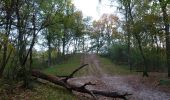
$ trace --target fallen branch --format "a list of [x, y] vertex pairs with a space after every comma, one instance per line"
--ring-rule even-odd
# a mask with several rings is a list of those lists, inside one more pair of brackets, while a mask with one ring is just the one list
[[85, 88], [85, 86], [90, 85], [97, 85], [90, 82], [89, 82], [87, 83], [86, 83], [82, 86], [80, 87]]
[[96, 85], [91, 83], [92, 82], [86, 83], [85, 84], [81, 86], [76, 86], [78, 85], [68, 83], [67, 80], [71, 78], [76, 72], [85, 66], [87, 65], [82, 65], [84, 66], [81, 66], [77, 69], [70, 75], [64, 80], [62, 79], [64, 78], [57, 77], [52, 75], [48, 75], [39, 71], [35, 70], [32, 71], [32, 76], [46, 80], [53, 83], [57, 85], [59, 85], [71, 91], [75, 91], [83, 93], [86, 93], [92, 95], [96, 100], [96, 95], [107, 96], [105, 97], [120, 98], [126, 100], [127, 100], [126, 97], [127, 96], [132, 94], [126, 94], [128, 93], [122, 94], [120, 94], [116, 92], [110, 92], [106, 91], [92, 90], [86, 89], [86, 86], [89, 85]]
[[89, 64], [85, 64], [81, 66], [76, 69], [67, 77], [66, 77], [64, 81], [67, 82], [67, 80], [73, 77], [73, 75], [81, 69], [88, 65]]

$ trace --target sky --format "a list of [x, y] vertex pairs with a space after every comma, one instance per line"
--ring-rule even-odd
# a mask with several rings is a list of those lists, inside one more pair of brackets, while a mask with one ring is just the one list
[[[115, 6], [111, 7], [108, 5], [111, 5], [110, 0], [100, 0], [103, 2], [99, 3], [99, 0], [73, 0], [73, 2], [77, 9], [81, 10], [83, 13], [84, 17], [89, 16], [91, 16], [93, 20], [95, 20], [99, 19], [101, 15], [105, 13], [110, 14], [111, 14], [111, 13], [116, 15], [118, 11], [117, 12], [117, 7]], [[113, 3], [112, 3], [112, 5], [117, 5]]]

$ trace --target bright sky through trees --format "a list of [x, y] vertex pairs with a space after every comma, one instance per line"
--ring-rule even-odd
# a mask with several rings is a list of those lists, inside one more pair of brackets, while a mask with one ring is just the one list
[[[83, 13], [84, 17], [88, 16], [92, 16], [93, 19], [96, 20], [94, 19], [99, 19], [102, 14], [104, 13], [108, 13], [108, 14], [112, 13], [113, 14], [117, 14], [117, 12], [118, 12], [116, 7], [115, 6], [111, 7], [109, 6], [110, 4], [110, 0], [102, 0], [102, 1], [99, 5], [99, 0], [73, 0], [73, 2], [77, 9], [81, 10]], [[113, 4], [115, 5], [114, 2]]]

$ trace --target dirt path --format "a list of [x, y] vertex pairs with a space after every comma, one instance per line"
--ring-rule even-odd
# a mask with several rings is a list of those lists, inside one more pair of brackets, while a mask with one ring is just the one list
[[[83, 77], [71, 79], [73, 80], [70, 81], [81, 86], [82, 85], [90, 81], [96, 84], [96, 86], [89, 86], [86, 88], [93, 89], [103, 90], [110, 91], [115, 91], [120, 93], [124, 93], [129, 92], [127, 93], [132, 93], [133, 95], [128, 97], [129, 100], [170, 100], [170, 93], [165, 93], [167, 92], [160, 91], [153, 87], [148, 87], [140, 83], [141, 82], [138, 77], [133, 75], [123, 76], [111, 76], [104, 73], [102, 69], [101, 64], [96, 55], [94, 54], [85, 54], [83, 58], [82, 63], [87, 63], [89, 64], [88, 71], [88, 75]], [[99, 100], [113, 100], [110, 98], [102, 97], [98, 97]]]
[[99, 78], [104, 76], [105, 74], [102, 70], [100, 66], [100, 62], [97, 58], [95, 54], [85, 54], [84, 57], [84, 62], [82, 63], [87, 64], [85, 63], [89, 64], [88, 71], [88, 75], [94, 76]]

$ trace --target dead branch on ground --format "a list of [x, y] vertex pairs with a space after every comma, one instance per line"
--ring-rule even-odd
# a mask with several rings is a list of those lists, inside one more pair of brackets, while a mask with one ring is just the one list
[[124, 93], [126, 94], [121, 94], [117, 92], [102, 91], [98, 90], [90, 90], [86, 88], [86, 86], [91, 85], [97, 85], [90, 82], [83, 84], [85, 85], [79, 86], [78, 86], [74, 84], [71, 84], [67, 81], [72, 78], [74, 74], [84, 67], [88, 65], [89, 64], [85, 64], [83, 65], [76, 69], [68, 76], [63, 79], [63, 78], [52, 75], [48, 75], [39, 71], [35, 70], [32, 71], [32, 76], [42, 79], [43, 79], [47, 81], [51, 82], [55, 84], [63, 87], [69, 90], [70, 91], [75, 91], [83, 93], [85, 93], [89, 94], [94, 97], [95, 100], [96, 98], [96, 96], [99, 95], [107, 97], [116, 98], [120, 98], [126, 100], [128, 99], [126, 97], [130, 95], [131, 95], [133, 94]]

